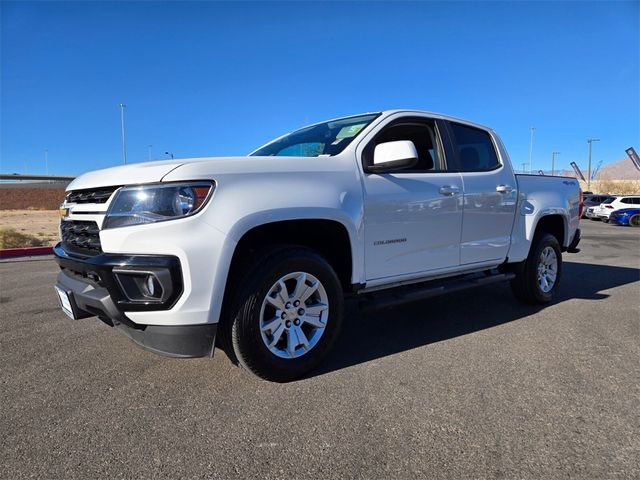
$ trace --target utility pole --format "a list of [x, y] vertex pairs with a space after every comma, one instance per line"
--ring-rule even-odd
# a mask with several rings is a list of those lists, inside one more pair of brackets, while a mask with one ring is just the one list
[[44, 153], [45, 172], [45, 173], [48, 177], [49, 174], [48, 169], [48, 149], [46, 149], [45, 148]]
[[562, 152], [554, 152], [556, 151], [552, 152], [552, 168], [551, 175], [553, 176], [555, 173], [555, 156], [561, 153]]
[[522, 173], [526, 173], [526, 162], [523, 162], [522, 165]]
[[599, 139], [589, 138], [587, 142], [589, 146], [588, 167], [587, 188], [587, 190], [590, 190], [591, 177], [592, 159], [592, 143], [595, 142], [600, 141]]
[[535, 127], [531, 126], [530, 129], [530, 141], [529, 160], [529, 171], [530, 175], [532, 171], [532, 161], [533, 143], [533, 139], [534, 135]]
[[166, 153], [165, 151], [165, 155], [169, 155], [171, 159], [174, 159], [174, 154], [167, 151]]
[[127, 163], [126, 156], [125, 129], [124, 114], [124, 109], [126, 105], [122, 103], [120, 104], [119, 104], [121, 112], [121, 124], [122, 146], [122, 151], [123, 163], [125, 164]]
[[152, 159], [152, 145], [150, 145], [152, 144], [148, 145], [148, 160], [151, 161]]

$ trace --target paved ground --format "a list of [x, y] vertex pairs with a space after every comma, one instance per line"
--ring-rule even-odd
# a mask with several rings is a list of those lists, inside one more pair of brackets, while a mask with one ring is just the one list
[[260, 382], [232, 365], [220, 351], [214, 359], [173, 360], [142, 351], [116, 331], [92, 319], [73, 323], [59, 311], [52, 287], [57, 268], [51, 260], [0, 264], [1, 285], [0, 356], [0, 478], [39, 478], [361, 478], [640, 478], [640, 231], [586, 221], [582, 254], [567, 256], [561, 294], [556, 303], [542, 310], [516, 304], [506, 286], [492, 286], [363, 317], [351, 305], [348, 325], [331, 360], [312, 377], [285, 385]]

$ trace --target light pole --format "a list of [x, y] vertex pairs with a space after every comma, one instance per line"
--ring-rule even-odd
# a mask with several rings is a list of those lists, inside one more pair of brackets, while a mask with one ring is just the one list
[[45, 148], [44, 153], [45, 172], [45, 173], [48, 177], [48, 149], [46, 149]]
[[167, 151], [166, 153], [165, 151], [165, 155], [169, 155], [171, 159], [174, 159], [174, 154]]
[[535, 127], [531, 126], [530, 129], [530, 141], [529, 160], [529, 171], [530, 175], [532, 171], [532, 161], [533, 143], [533, 139], [534, 135]]
[[148, 145], [148, 160], [151, 161], [152, 157], [152, 145]]
[[127, 163], [126, 156], [125, 129], [124, 116], [124, 109], [126, 105], [122, 103], [120, 104], [119, 104], [121, 112], [121, 125], [122, 147], [122, 151], [123, 163], [125, 164]]
[[552, 168], [551, 175], [553, 176], [555, 173], [555, 156], [561, 153], [562, 152], [554, 152], [556, 151], [552, 152]]
[[587, 142], [589, 146], [588, 169], [587, 188], [587, 190], [590, 190], [591, 175], [592, 159], [592, 143], [595, 142], [600, 141], [599, 139], [589, 138]]
[[522, 173], [526, 173], [526, 162], [523, 162], [522, 165]]

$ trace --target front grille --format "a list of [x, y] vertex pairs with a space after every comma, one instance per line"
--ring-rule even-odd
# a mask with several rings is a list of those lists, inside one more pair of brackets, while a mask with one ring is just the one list
[[92, 221], [61, 221], [61, 228], [62, 246], [68, 252], [73, 253], [77, 253], [85, 255], [98, 255], [102, 252], [99, 234], [99, 229], [97, 223]]
[[97, 189], [90, 189], [71, 191], [66, 196], [66, 202], [79, 204], [84, 203], [88, 203], [97, 204], [106, 203], [115, 190], [119, 188], [118, 186], [113, 186]]

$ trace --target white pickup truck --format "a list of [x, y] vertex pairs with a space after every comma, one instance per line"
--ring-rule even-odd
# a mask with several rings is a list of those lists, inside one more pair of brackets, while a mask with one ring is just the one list
[[508, 280], [517, 298], [530, 304], [551, 302], [562, 276], [562, 251], [575, 252], [580, 239], [581, 193], [576, 179], [515, 174], [500, 138], [491, 129], [463, 120], [421, 111], [398, 110], [347, 117], [316, 124], [277, 138], [245, 157], [199, 158], [135, 164], [87, 173], [72, 181], [61, 209], [61, 242], [53, 249], [61, 269], [56, 286], [62, 309], [73, 319], [96, 316], [148, 350], [178, 357], [212, 356], [215, 344], [224, 348], [231, 359], [262, 378], [277, 381], [289, 381], [313, 369], [327, 355], [341, 328], [344, 296], [357, 297], [370, 308], [387, 307], [437, 294]]

